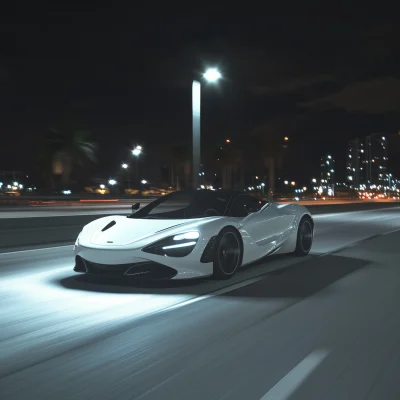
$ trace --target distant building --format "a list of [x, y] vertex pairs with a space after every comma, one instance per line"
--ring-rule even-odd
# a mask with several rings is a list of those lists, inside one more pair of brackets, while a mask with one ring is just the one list
[[320, 166], [321, 170], [320, 175], [320, 179], [321, 187], [323, 188], [323, 192], [329, 194], [327, 195], [332, 195], [334, 191], [335, 181], [335, 161], [330, 154], [322, 157]]
[[388, 164], [388, 144], [387, 139], [384, 135], [380, 134], [375, 134], [367, 136], [365, 144], [365, 153], [366, 183], [372, 185], [385, 185], [389, 179], [387, 170]]
[[355, 187], [359, 187], [361, 183], [365, 181], [365, 153], [364, 144], [358, 138], [349, 142], [348, 145], [346, 157], [346, 177], [348, 185]]

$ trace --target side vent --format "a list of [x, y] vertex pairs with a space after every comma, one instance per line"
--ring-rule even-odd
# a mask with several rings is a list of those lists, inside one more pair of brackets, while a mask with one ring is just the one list
[[114, 221], [112, 221], [106, 225], [101, 231], [103, 232], [107, 230], [116, 224], [116, 222]]
[[201, 263], [209, 263], [213, 261], [214, 256], [214, 252], [217, 236], [213, 236], [209, 241], [205, 249], [204, 250], [200, 260]]

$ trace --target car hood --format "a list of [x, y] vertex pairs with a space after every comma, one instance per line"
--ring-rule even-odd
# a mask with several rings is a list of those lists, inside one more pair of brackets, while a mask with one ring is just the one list
[[[177, 219], [173, 220], [159, 219], [140, 219], [128, 218], [125, 216], [109, 216], [94, 221], [85, 226], [79, 241], [83, 246], [87, 245], [116, 246], [122, 246], [134, 243], [153, 236], [165, 233], [162, 232], [177, 227], [182, 227], [186, 225], [191, 228], [195, 228], [199, 224], [206, 222], [204, 218], [200, 219]], [[208, 222], [211, 219], [207, 218]]]

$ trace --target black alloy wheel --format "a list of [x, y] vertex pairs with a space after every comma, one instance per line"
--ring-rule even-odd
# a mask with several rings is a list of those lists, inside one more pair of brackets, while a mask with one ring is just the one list
[[313, 229], [312, 222], [309, 217], [304, 217], [300, 222], [298, 230], [297, 241], [295, 253], [297, 255], [303, 256], [308, 255], [311, 249], [313, 241]]
[[240, 265], [242, 261], [243, 247], [241, 238], [239, 233], [236, 229], [228, 227], [222, 230], [218, 236], [215, 248], [213, 267], [214, 267], [214, 277], [221, 279], [227, 279], [234, 275], [234, 274]]

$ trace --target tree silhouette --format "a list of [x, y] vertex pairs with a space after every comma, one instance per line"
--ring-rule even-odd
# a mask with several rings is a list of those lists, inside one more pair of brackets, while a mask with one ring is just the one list
[[300, 129], [301, 124], [307, 121], [308, 117], [302, 114], [294, 114], [288, 115], [278, 115], [255, 128], [250, 135], [255, 154], [263, 161], [265, 167], [268, 171], [268, 181], [267, 188], [269, 201], [274, 201], [276, 169], [281, 168], [288, 154], [289, 149], [293, 146], [292, 142], [296, 132]]
[[191, 163], [191, 154], [189, 150], [188, 146], [182, 145], [177, 145], [172, 148], [171, 152], [172, 160], [174, 167], [175, 172], [178, 177], [183, 175], [184, 179], [184, 186], [186, 189], [190, 187]]
[[287, 151], [288, 143], [284, 140], [285, 136], [276, 132], [261, 131], [257, 131], [257, 133], [252, 140], [253, 150], [254, 156], [262, 161], [263, 167], [267, 169], [268, 173], [267, 192], [269, 201], [274, 201], [275, 187], [276, 169], [282, 167]]
[[90, 133], [86, 130], [74, 130], [60, 131], [52, 129], [48, 138], [53, 143], [52, 166], [52, 171], [54, 175], [62, 175], [62, 182], [64, 185], [70, 183], [71, 175], [75, 167], [80, 166], [81, 168], [97, 161], [96, 156], [97, 145], [92, 141], [90, 139]]
[[216, 152], [216, 157], [218, 161], [221, 168], [222, 182], [222, 189], [233, 189], [234, 183], [234, 179], [235, 175], [239, 172], [242, 165], [243, 158], [242, 153], [235, 145], [229, 142], [218, 148]]

